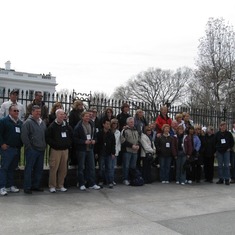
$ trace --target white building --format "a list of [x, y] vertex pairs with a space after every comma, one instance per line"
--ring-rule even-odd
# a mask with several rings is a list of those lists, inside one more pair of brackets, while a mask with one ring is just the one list
[[3, 89], [18, 89], [20, 94], [22, 90], [26, 92], [28, 91], [29, 94], [34, 94], [35, 91], [42, 91], [42, 92], [46, 98], [48, 93], [53, 94], [56, 90], [56, 77], [52, 76], [50, 73], [45, 75], [46, 74], [36, 74], [23, 72], [19, 72], [12, 69], [11, 68], [11, 63], [12, 62], [8, 61], [5, 64], [5, 68], [0, 68], [0, 92], [2, 93]]

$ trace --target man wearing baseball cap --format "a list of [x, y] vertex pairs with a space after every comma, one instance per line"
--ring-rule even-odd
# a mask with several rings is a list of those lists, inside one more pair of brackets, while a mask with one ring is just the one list
[[15, 89], [14, 89], [10, 92], [9, 96], [9, 100], [3, 103], [2, 104], [0, 110], [0, 118], [5, 117], [9, 114], [9, 107], [14, 104], [15, 105], [17, 105], [17, 109], [19, 110], [19, 114], [18, 116], [20, 120], [24, 121], [25, 111], [23, 105], [19, 102], [17, 101], [19, 93], [19, 90]]

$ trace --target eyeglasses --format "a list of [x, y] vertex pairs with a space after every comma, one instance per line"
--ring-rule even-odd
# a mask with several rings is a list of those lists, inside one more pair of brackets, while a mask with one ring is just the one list
[[13, 110], [13, 112], [19, 112], [19, 110]]

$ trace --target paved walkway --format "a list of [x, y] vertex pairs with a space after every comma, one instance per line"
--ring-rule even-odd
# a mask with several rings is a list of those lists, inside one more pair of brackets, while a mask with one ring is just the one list
[[5, 197], [0, 197], [0, 234], [8, 235], [9, 234], [28, 234], [32, 235], [36, 234], [47, 235], [55, 234], [60, 235], [65, 234], [69, 235], [98, 234], [102, 235], [125, 234], [144, 235], [169, 234], [210, 234], [217, 235], [234, 234], [235, 230], [235, 184], [230, 186], [202, 183], [198, 184], [181, 186], [173, 183], [169, 184], [153, 183], [154, 184], [137, 187], [118, 185], [113, 189], [104, 188], [98, 191], [90, 190], [83, 192], [74, 187], [69, 188], [68, 192], [64, 193], [59, 192], [52, 194], [47, 191], [33, 194], [34, 195], [25, 195], [22, 191], [17, 194], [10, 194]]

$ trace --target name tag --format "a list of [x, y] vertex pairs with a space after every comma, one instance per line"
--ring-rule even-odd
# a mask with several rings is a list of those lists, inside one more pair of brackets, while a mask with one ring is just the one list
[[89, 133], [87, 136], [87, 140], [91, 140], [91, 135]]
[[19, 127], [15, 127], [16, 134], [17, 133], [21, 133], [20, 130], [20, 128]]
[[221, 139], [221, 144], [225, 144], [226, 142], [226, 140], [225, 139]]
[[62, 132], [61, 134], [62, 138], [66, 138], [67, 136], [66, 132]]
[[166, 148], [170, 148], [170, 143], [166, 143]]

